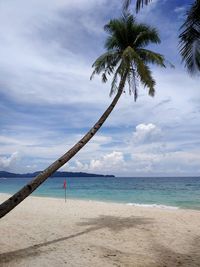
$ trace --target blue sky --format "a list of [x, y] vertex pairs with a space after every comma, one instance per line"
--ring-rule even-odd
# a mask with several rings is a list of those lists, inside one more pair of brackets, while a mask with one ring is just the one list
[[[122, 0], [76, 0], [72, 1], [62, 0], [28, 0], [2, 0], [0, 4], [0, 22], [1, 26], [0, 45], [0, 170], [24, 173], [43, 169], [68, 150], [96, 121], [112, 100], [109, 96], [110, 82], [103, 84], [97, 76], [93, 81], [88, 80], [92, 71], [91, 65], [94, 61], [104, 50], [104, 42], [106, 35], [103, 30], [103, 26], [113, 17], [120, 17]], [[156, 89], [156, 96], [152, 99], [141, 86], [137, 102], [127, 93], [122, 96], [117, 106], [96, 136], [69, 162], [61, 169], [67, 171], [80, 171], [96, 173], [113, 174], [121, 176], [183, 176], [200, 174], [200, 147], [199, 134], [200, 104], [199, 77], [190, 77], [185, 70], [178, 52], [178, 30], [183, 20], [185, 12], [191, 1], [154, 0], [152, 4], [145, 8], [138, 14], [137, 19], [157, 27], [161, 36], [162, 44], [150, 48], [165, 55], [167, 59], [175, 65], [175, 69], [160, 69], [151, 65], [157, 84]]]

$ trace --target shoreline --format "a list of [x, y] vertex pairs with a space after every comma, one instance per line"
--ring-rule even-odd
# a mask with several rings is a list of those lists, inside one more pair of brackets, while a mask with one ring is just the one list
[[[70, 201], [81, 201], [98, 203], [113, 204], [125, 205], [134, 207], [150, 209], [154, 209], [169, 210], [176, 210], [195, 211], [200, 212], [200, 208], [187, 208], [183, 207], [173, 206], [162, 204], [154, 203], [150, 204], [144, 203], [134, 203], [118, 202], [108, 201], [91, 199], [73, 198], [68, 198], [65, 200]], [[64, 198], [58, 197], [39, 195], [32, 195], [28, 197], [35, 198], [54, 199], [63, 200], [64, 202]], [[0, 192], [0, 196], [6, 196], [8, 199], [11, 195], [12, 197], [12, 194]], [[26, 199], [25, 200], [26, 202]]]
[[[129, 206], [133, 208], [144, 209], [149, 209], [172, 211], [179, 211], [177, 210], [186, 211], [191, 211], [200, 213], [200, 209], [184, 208], [176, 206], [171, 206], [160, 204], [152, 204], [130, 203], [116, 202], [90, 199], [72, 198], [67, 198], [66, 200], [66, 204], [68, 200], [69, 201], [85, 202], [104, 204], [119, 205], [125, 206]], [[53, 200], [57, 200], [65, 202], [64, 199], [64, 198], [57, 197], [41, 196], [32, 195], [27, 198], [28, 199], [29, 198], [48, 199], [52, 201]], [[3, 198], [5, 197], [4, 201], [13, 195], [11, 194], [5, 193], [1, 193], [0, 191], [0, 203], [2, 202], [1, 199], [1, 195]], [[23, 200], [26, 201], [26, 200], [27, 199]], [[21, 204], [20, 202], [19, 206]]]

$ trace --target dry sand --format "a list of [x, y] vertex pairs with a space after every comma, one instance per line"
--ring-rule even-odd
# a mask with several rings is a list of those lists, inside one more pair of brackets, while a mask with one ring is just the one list
[[[69, 200], [65, 203], [62, 199], [43, 198], [35, 197], [29, 197], [10, 213], [0, 220], [0, 266], [20, 267], [27, 266], [52, 267], [73, 266], [79, 267], [84, 266], [90, 267], [125, 266], [141, 267], [174, 266], [200, 267], [200, 211], [184, 210], [170, 210], [155, 208], [134, 207], [123, 204], [104, 203], [91, 201]], [[0, 203], [9, 196], [2, 194], [0, 196]]]

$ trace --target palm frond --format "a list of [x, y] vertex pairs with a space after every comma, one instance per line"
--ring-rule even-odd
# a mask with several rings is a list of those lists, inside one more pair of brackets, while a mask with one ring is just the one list
[[189, 73], [194, 74], [200, 71], [200, 1], [196, 0], [186, 14], [187, 17], [186, 20], [180, 29], [182, 31], [179, 37], [180, 53], [182, 57], [182, 61], [185, 62], [185, 66], [189, 72]]
[[104, 30], [109, 33], [110, 36], [107, 39], [105, 43], [105, 48], [109, 50], [114, 49], [119, 49], [121, 48], [121, 44], [123, 44], [124, 36], [126, 32], [123, 24], [122, 21], [115, 20], [111, 20], [109, 24], [105, 25]]
[[123, 17], [121, 20], [117, 19], [111, 19], [109, 22], [109, 23], [104, 26], [104, 29], [107, 33], [112, 34], [118, 31], [122, 28], [124, 28], [123, 19]]
[[122, 49], [127, 46], [126, 45], [132, 35], [131, 33], [133, 33], [133, 28], [135, 24], [136, 26], [135, 19], [132, 15], [131, 15], [127, 13], [119, 20], [120, 19], [114, 19], [110, 20], [110, 22], [104, 26], [104, 29], [109, 35], [105, 43], [105, 47], [107, 50], [118, 49]]
[[117, 91], [118, 87], [117, 86], [118, 76], [118, 72], [116, 71], [113, 77], [111, 85], [111, 89], [109, 95], [110, 97]]
[[144, 24], [140, 24], [139, 26], [138, 24], [137, 30], [138, 34], [136, 40], [135, 38], [134, 44], [137, 46], [146, 46], [150, 43], [152, 43], [159, 44], [161, 41], [158, 34], [158, 31], [154, 28]]
[[114, 35], [110, 36], [109, 36], [106, 41], [104, 46], [105, 46], [106, 49], [110, 50], [114, 49], [118, 49], [118, 50], [120, 49], [120, 45], [115, 35], [113, 36]]
[[155, 94], [155, 84], [156, 84], [154, 79], [152, 77], [151, 72], [148, 66], [143, 63], [142, 61], [138, 61], [137, 64], [137, 71], [139, 75], [140, 80], [143, 85], [149, 89], [148, 94], [149, 92], [149, 95], [153, 97]]
[[165, 63], [165, 59], [164, 56], [158, 53], [156, 53], [152, 51], [147, 49], [141, 49], [143, 48], [137, 50], [137, 51], [144, 63], [150, 63], [155, 64], [162, 67], [166, 67]]
[[138, 96], [138, 92], [137, 79], [135, 69], [133, 66], [133, 64], [131, 64], [131, 67], [129, 73], [128, 71], [127, 79], [129, 87], [129, 94], [131, 95], [133, 92], [134, 98], [135, 102], [136, 101]]
[[110, 93], [109, 96], [111, 97], [118, 89], [117, 83], [118, 79], [118, 76], [120, 76], [121, 66], [122, 63], [121, 63], [116, 70], [112, 80]]
[[137, 0], [136, 3], [136, 12], [137, 12], [142, 8], [143, 8], [144, 5], [148, 5], [152, 0]]
[[[117, 51], [108, 51], [96, 59], [92, 66], [94, 69], [90, 78], [91, 79], [93, 78], [95, 74], [100, 74], [101, 72], [108, 73], [109, 75], [112, 73], [120, 58], [119, 59], [119, 55]], [[105, 76], [104, 74], [101, 79], [105, 82], [106, 79]]]
[[131, 1], [132, 0], [124, 0], [123, 3], [123, 10], [126, 12], [128, 9], [130, 5]]
[[132, 71], [132, 88], [134, 95], [134, 99], [136, 102], [138, 95], [138, 85], [137, 74], [134, 67], [133, 68], [133, 64], [131, 65], [132, 69], [131, 67]]
[[121, 60], [115, 72], [111, 85], [110, 96], [112, 96], [118, 89], [117, 81], [118, 83], [118, 76], [120, 79], [124, 76], [127, 76], [129, 69], [128, 71], [128, 67], [125, 61], [123, 60]]
[[154, 96], [155, 90], [154, 88], [155, 84], [155, 80], [152, 78], [150, 69], [149, 68], [142, 60], [138, 54], [133, 48], [129, 47], [124, 51], [123, 56], [124, 60], [132, 62], [134, 62], [137, 70], [137, 73], [139, 77], [141, 82], [144, 86], [149, 88], [149, 95]]
[[[144, 5], [148, 5], [152, 0], [137, 0], [136, 3], [136, 13], [138, 13], [141, 8], [143, 8]], [[123, 5], [123, 10], [126, 11], [127, 11], [130, 5], [132, 0], [124, 0]]]

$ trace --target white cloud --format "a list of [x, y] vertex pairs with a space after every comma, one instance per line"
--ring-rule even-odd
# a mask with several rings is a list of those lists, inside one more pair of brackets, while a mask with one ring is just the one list
[[73, 164], [68, 165], [67, 168], [63, 168], [66, 170], [79, 171], [93, 172], [97, 172], [106, 174], [111, 173], [117, 173], [121, 170], [124, 170], [125, 168], [125, 162], [123, 153], [119, 151], [113, 151], [113, 152], [106, 154], [96, 159], [92, 159], [89, 163], [83, 163], [79, 160], [76, 160]]
[[162, 153], [149, 153], [148, 150], [145, 154], [145, 152], [132, 154], [132, 163], [135, 169], [140, 175], [145, 174], [152, 176], [153, 175], [168, 175], [172, 176], [181, 175], [191, 175], [195, 173], [195, 171], [200, 172], [199, 164], [200, 166], [200, 156], [198, 152], [194, 152], [175, 151], [167, 152], [163, 151]]
[[14, 152], [13, 154], [7, 157], [3, 156], [0, 157], [0, 168], [8, 170], [6, 169], [8, 169], [14, 165], [17, 160], [18, 160], [19, 156], [18, 152]]
[[160, 140], [161, 134], [161, 129], [155, 125], [151, 123], [147, 124], [140, 124], [136, 126], [136, 130], [133, 134], [133, 139], [134, 143], [148, 143], [156, 141], [158, 141], [159, 138]]
[[105, 155], [100, 159], [94, 160], [96, 159], [91, 160], [89, 167], [92, 170], [108, 170], [108, 169], [112, 170], [116, 170], [116, 168], [120, 168], [124, 163], [124, 157], [122, 152], [116, 151], [112, 151], [114, 152]]

